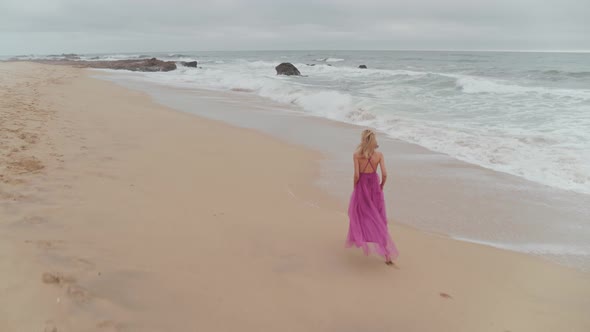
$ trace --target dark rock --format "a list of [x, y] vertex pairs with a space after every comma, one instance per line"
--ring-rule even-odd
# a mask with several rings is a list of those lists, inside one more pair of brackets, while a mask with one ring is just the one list
[[61, 56], [66, 59], [80, 59], [80, 56], [76, 54], [73, 53], [65, 54], [62, 53]]
[[286, 75], [290, 76], [294, 75], [296, 76], [300, 76], [301, 74], [299, 71], [293, 64], [289, 63], [282, 63], [275, 67], [278, 76], [279, 75]]
[[197, 67], [197, 61], [189, 61], [191, 62], [182, 61], [181, 64], [182, 65], [186, 67], [198, 68]]
[[367, 69], [367, 66], [365, 65], [359, 65], [359, 67], [357, 68], [363, 69]]
[[111, 69], [124, 70], [148, 72], [156, 72], [161, 71], [165, 72], [174, 70], [177, 68], [175, 62], [171, 61], [164, 61], [154, 58], [149, 59], [134, 59], [110, 61], [87, 61], [65, 60], [39, 60], [34, 62], [50, 64], [68, 65], [85, 68], [98, 68]]
[[307, 64], [307, 66], [315, 66], [317, 64]]
[[[177, 68], [175, 63], [171, 61], [164, 61], [154, 58], [146, 60], [128, 60], [110, 61], [106, 61], [105, 64], [107, 68], [118, 69], [124, 69], [133, 71], [154, 72], [161, 71], [165, 71], [163, 72], [174, 70]], [[115, 66], [108, 66], [111, 62]]]
[[72, 53], [67, 54], [63, 53], [61, 54], [53, 54], [47, 55], [47, 57], [56, 60], [79, 60], [80, 58], [80, 56], [76, 54]]

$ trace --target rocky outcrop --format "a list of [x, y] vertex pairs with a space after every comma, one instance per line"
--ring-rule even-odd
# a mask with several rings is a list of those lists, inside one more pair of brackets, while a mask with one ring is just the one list
[[80, 56], [76, 54], [72, 53], [68, 53], [70, 54], [61, 54], [61, 58], [62, 57], [67, 60], [79, 60], [80, 58]]
[[55, 54], [48, 55], [48, 57], [57, 60], [79, 60], [80, 58], [80, 56], [76, 54], [72, 53], [67, 54], [63, 53], [59, 55]]
[[133, 71], [152, 72], [156, 72], [161, 71], [165, 72], [174, 70], [177, 68], [176, 64], [172, 61], [164, 61], [154, 58], [149, 59], [131, 60], [105, 61], [99, 61], [94, 63], [88, 62], [92, 68], [98, 68], [121, 69]]
[[186, 67], [198, 68], [197, 67], [197, 63], [198, 65], [197, 61], [193, 61], [185, 62], [187, 61], [182, 61], [181, 64], [182, 65]]
[[359, 65], [359, 67], [357, 68], [363, 69], [367, 69], [367, 66], [365, 65]]
[[40, 60], [35, 62], [50, 64], [67, 65], [84, 68], [99, 68], [108, 69], [125, 70], [147, 72], [158, 72], [160, 71], [165, 72], [175, 70], [177, 67], [175, 62], [171, 61], [164, 61], [154, 58], [149, 59], [134, 59], [110, 61], [85, 61], [63, 60]]
[[296, 76], [300, 76], [301, 74], [299, 71], [293, 64], [289, 63], [282, 63], [275, 67], [278, 76], [279, 75], [284, 75], [291, 76], [295, 75]]

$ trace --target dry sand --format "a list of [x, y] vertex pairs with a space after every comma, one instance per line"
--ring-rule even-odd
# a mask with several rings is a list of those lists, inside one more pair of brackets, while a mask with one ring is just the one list
[[392, 224], [392, 234], [402, 253], [396, 268], [389, 268], [377, 257], [364, 257], [360, 250], [343, 249], [347, 227], [346, 202], [327, 196], [312, 185], [320, 154], [257, 133], [170, 110], [156, 104], [144, 95], [90, 77], [84, 69], [24, 63], [0, 63], [0, 331], [406, 331], [496, 331], [501, 332], [590, 331], [590, 275], [525, 255], [457, 241]]

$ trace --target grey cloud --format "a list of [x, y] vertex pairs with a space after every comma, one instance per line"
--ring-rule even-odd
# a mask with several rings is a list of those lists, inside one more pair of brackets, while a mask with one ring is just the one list
[[325, 1], [249, 0], [192, 1], [172, 0], [121, 0], [85, 1], [63, 0], [3, 0], [0, 5], [0, 54], [28, 53], [146, 51], [229, 49], [317, 49], [328, 48], [351, 49], [397, 49], [401, 48], [424, 49], [590, 49], [590, 29], [586, 18], [590, 16], [590, 3], [573, 0], [511, 0], [483, 1], [451, 0], [444, 1], [430, 0], [399, 1], [391, 0], [331, 0]]

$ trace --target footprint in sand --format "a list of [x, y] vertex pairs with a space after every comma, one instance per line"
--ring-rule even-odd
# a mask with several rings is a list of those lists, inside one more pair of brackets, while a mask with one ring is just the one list
[[21, 201], [25, 199], [27, 197], [21, 194], [10, 193], [2, 192], [0, 190], [0, 198], [5, 199], [3, 200], [17, 201]]
[[38, 241], [37, 242], [37, 247], [40, 249], [46, 249], [44, 250], [54, 249], [58, 247], [60, 247], [58, 246], [64, 242], [59, 240], [55, 241], [47, 240], [40, 240]]
[[67, 296], [73, 300], [80, 303], [87, 302], [92, 298], [88, 290], [78, 285], [75, 278], [70, 276], [66, 276], [62, 274], [58, 273], [53, 273], [45, 272], [42, 276], [42, 280], [44, 284], [56, 285], [61, 287], [67, 285], [66, 292]]
[[38, 135], [33, 133], [21, 132], [18, 136], [20, 139], [28, 143], [29, 144], [34, 144], [38, 142], [39, 140]]
[[57, 285], [70, 284], [76, 282], [75, 278], [74, 278], [70, 276], [66, 276], [59, 273], [52, 273], [47, 272], [43, 273], [42, 278], [43, 283], [48, 284], [53, 284]]
[[445, 299], [453, 299], [453, 297], [447, 293], [441, 292], [440, 291], [439, 296]]
[[24, 157], [8, 163], [7, 169], [12, 170], [20, 174], [37, 172], [41, 170], [46, 167], [40, 160], [33, 156], [34, 157]]
[[[26, 182], [22, 179], [13, 178], [9, 178], [3, 175], [0, 175], [0, 182], [8, 184], [17, 185], [25, 183]], [[25, 196], [20, 194], [21, 198], [24, 198]], [[20, 195], [15, 195], [18, 196]]]
[[66, 294], [75, 301], [82, 303], [90, 301], [91, 297], [91, 296], [88, 290], [76, 284], [69, 284], [67, 290], [66, 289]]

